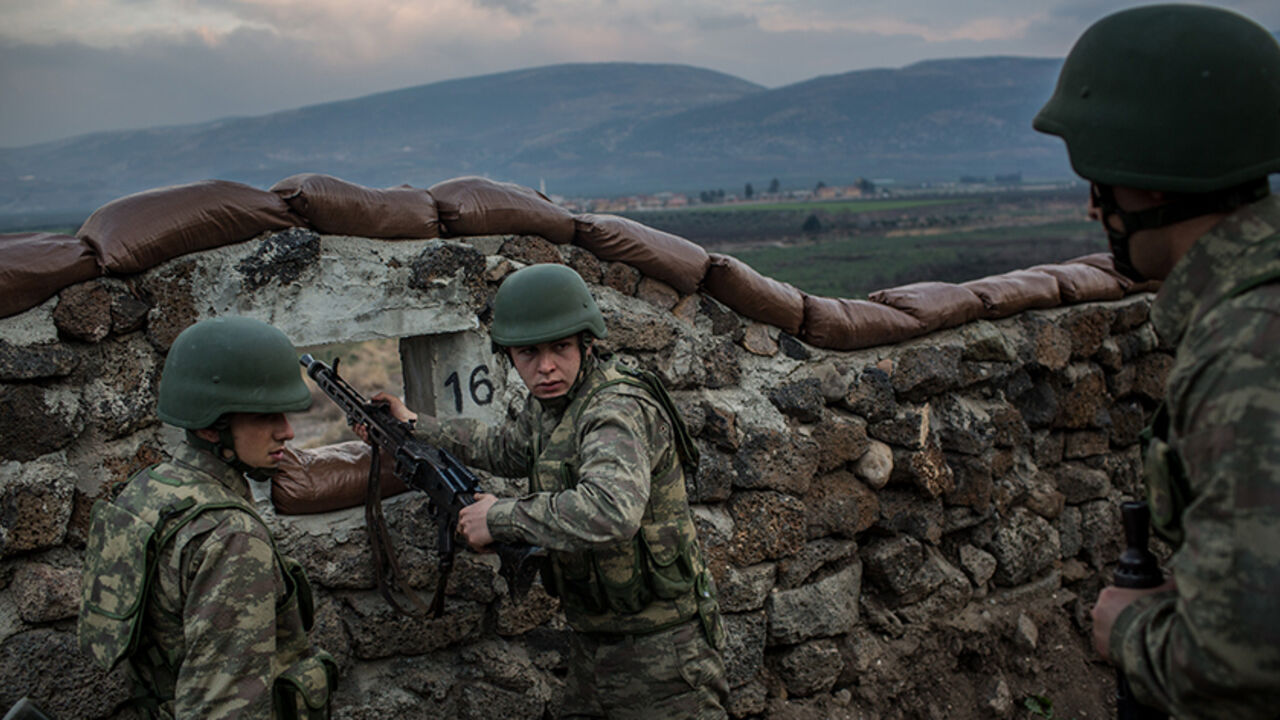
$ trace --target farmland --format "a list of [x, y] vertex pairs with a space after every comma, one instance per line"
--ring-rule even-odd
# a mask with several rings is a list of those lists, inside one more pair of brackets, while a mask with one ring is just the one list
[[1068, 191], [991, 193], [976, 195], [837, 202], [746, 204], [628, 213], [631, 218], [691, 240], [712, 251], [735, 256], [766, 276], [790, 283], [810, 294], [859, 299], [874, 290], [926, 280], [958, 282], [1039, 264], [1059, 261], [1107, 249], [1098, 225], [1085, 219], [1083, 190]]

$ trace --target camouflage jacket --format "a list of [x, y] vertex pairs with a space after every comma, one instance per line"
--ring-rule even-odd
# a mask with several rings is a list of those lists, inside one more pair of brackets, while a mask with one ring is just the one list
[[1181, 513], [1182, 542], [1169, 563], [1178, 588], [1138, 600], [1116, 619], [1109, 646], [1140, 701], [1184, 718], [1275, 718], [1280, 706], [1280, 198], [1270, 197], [1232, 214], [1192, 246], [1167, 278], [1152, 307], [1152, 321], [1161, 337], [1177, 347], [1164, 398], [1169, 420], [1168, 442], [1181, 465], [1187, 498]]
[[98, 501], [88, 543], [79, 634], [82, 646], [106, 666], [126, 660], [148, 710], [164, 718], [271, 718], [277, 716], [319, 716], [325, 707], [337, 671], [328, 655], [311, 647], [307, 634], [312, 618], [311, 589], [300, 566], [277, 552], [270, 532], [254, 508], [247, 483], [239, 474], [207, 452], [183, 444], [171, 460], [137, 474], [113, 503]]
[[490, 532], [498, 540], [527, 542], [552, 549], [553, 570], [549, 590], [560, 594], [570, 625], [581, 631], [638, 633], [652, 631], [701, 615], [712, 643], [718, 644], [719, 618], [712, 585], [697, 543], [676, 436], [681, 429], [650, 391], [629, 382], [615, 365], [587, 357], [580, 377], [566, 395], [546, 402], [532, 398], [514, 420], [497, 429], [478, 421], [461, 419], [439, 422], [426, 417], [418, 426], [429, 442], [443, 446], [468, 463], [503, 476], [529, 476], [532, 492], [520, 498], [498, 500], [486, 514]]

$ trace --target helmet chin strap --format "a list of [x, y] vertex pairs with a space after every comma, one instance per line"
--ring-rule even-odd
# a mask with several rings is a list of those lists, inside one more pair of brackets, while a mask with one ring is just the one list
[[[1212, 213], [1230, 212], [1241, 206], [1261, 199], [1269, 194], [1269, 185], [1265, 177], [1220, 192], [1190, 195], [1175, 195], [1174, 201], [1140, 211], [1127, 211], [1121, 208], [1115, 198], [1114, 186], [1096, 182], [1091, 185], [1092, 200], [1100, 211], [1117, 272], [1136, 282], [1148, 280], [1132, 263], [1130, 244], [1132, 235], [1141, 231], [1160, 228]], [[1114, 217], [1119, 223], [1111, 222]]]
[[190, 430], [186, 432], [188, 442], [199, 449], [205, 450], [240, 474], [247, 476], [258, 481], [270, 480], [275, 474], [275, 469], [253, 467], [242, 461], [234, 450], [234, 439], [228, 425], [221, 419], [209, 428], [218, 432], [218, 438], [216, 442], [207, 440], [201, 437], [194, 431]]
[[578, 371], [571, 385], [571, 388], [576, 387], [578, 383], [584, 376], [587, 369], [588, 359], [593, 349], [593, 342], [594, 338], [590, 336], [585, 332], [578, 334], [578, 340], [580, 352], [580, 361]]

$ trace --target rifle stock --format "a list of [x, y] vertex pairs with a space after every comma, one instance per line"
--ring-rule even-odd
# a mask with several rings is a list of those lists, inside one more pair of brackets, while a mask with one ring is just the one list
[[[339, 376], [336, 366], [332, 367], [304, 353], [299, 359], [307, 374], [344, 413], [349, 426], [363, 425], [367, 430], [368, 440], [375, 448], [375, 461], [379, 450], [389, 453], [395, 462], [394, 473], [407, 487], [425, 493], [429, 498], [438, 529], [437, 549], [440, 560], [440, 579], [432, 605], [433, 614], [438, 617], [442, 614], [445, 581], [452, 567], [456, 544], [454, 540], [459, 510], [474, 502], [474, 495], [483, 491], [477, 477], [450, 453], [420, 440], [413, 435], [413, 425], [394, 418], [387, 403], [371, 403]], [[500, 573], [507, 583], [511, 598], [515, 600], [526, 594], [540, 568], [537, 559], [546, 555], [542, 548], [525, 544], [495, 542], [489, 546], [500, 558]], [[388, 594], [388, 600], [398, 607]]]

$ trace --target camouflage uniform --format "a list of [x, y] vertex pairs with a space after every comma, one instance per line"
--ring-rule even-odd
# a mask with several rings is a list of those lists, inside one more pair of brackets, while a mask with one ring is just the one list
[[184, 443], [171, 460], [137, 474], [114, 502], [96, 504], [86, 554], [79, 633], [81, 645], [107, 668], [126, 659], [136, 686], [136, 701], [154, 716], [186, 718], [252, 718], [327, 717], [328, 697], [336, 679], [336, 666], [327, 654], [312, 647], [307, 636], [312, 620], [312, 592], [300, 565], [278, 553], [269, 530], [253, 506], [244, 477], [210, 453]]
[[1270, 197], [1236, 211], [1191, 247], [1166, 280], [1152, 308], [1152, 320], [1160, 336], [1178, 347], [1165, 394], [1167, 429], [1148, 446], [1147, 481], [1156, 528], [1180, 546], [1170, 562], [1178, 588], [1139, 599], [1119, 614], [1110, 636], [1110, 653], [1123, 669], [1138, 700], [1179, 717], [1274, 718], [1280, 711], [1280, 198]]
[[665, 393], [615, 364], [585, 355], [579, 378], [566, 395], [548, 400], [531, 399], [519, 417], [498, 430], [478, 421], [461, 419], [440, 423], [423, 417], [418, 431], [469, 463], [504, 476], [528, 475], [533, 492], [521, 498], [497, 500], [485, 517], [494, 540], [527, 542], [551, 549], [550, 572], [543, 576], [549, 592], [559, 595], [574, 636], [564, 715], [619, 717], [724, 717], [728, 691], [723, 662], [716, 648], [724, 643], [715, 591], [699, 547], [685, 490], [685, 472], [679, 447], [681, 439], [691, 443], [673, 406], [664, 402]]

